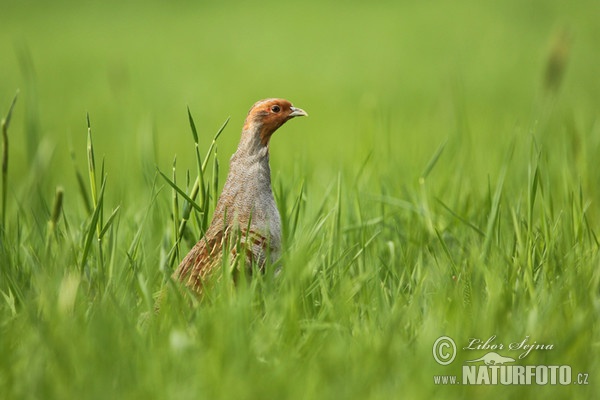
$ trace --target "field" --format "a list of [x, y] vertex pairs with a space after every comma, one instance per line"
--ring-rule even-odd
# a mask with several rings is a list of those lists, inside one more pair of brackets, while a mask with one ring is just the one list
[[[196, 399], [597, 398], [600, 393], [600, 108], [599, 2], [595, 1], [506, 1], [487, 4], [471, 0], [412, 2], [227, 2], [157, 1], [53, 2], [0, 0], [0, 117], [3, 121], [0, 227], [0, 399]], [[232, 287], [228, 270], [199, 300], [180, 293], [168, 277], [199, 236], [212, 212], [247, 112], [256, 99], [282, 96], [308, 112], [310, 117], [290, 121], [273, 136], [270, 149], [273, 188], [283, 221], [284, 249], [282, 273], [275, 277], [272, 268]], [[482, 363], [468, 363], [492, 351], [513, 359], [506, 371], [521, 366], [542, 366], [529, 384], [465, 384], [465, 367], [486, 371]], [[543, 384], [544, 366], [570, 366], [569, 384]], [[194, 198], [203, 214], [187, 202], [203, 163], [203, 192]], [[433, 346], [443, 336], [453, 339], [457, 348]], [[162, 290], [170, 293], [154, 314], [155, 299]], [[457, 357], [447, 366], [435, 361], [451, 354]], [[458, 376], [458, 384], [442, 384], [441, 377]], [[196, 146], [189, 115], [198, 131]]]

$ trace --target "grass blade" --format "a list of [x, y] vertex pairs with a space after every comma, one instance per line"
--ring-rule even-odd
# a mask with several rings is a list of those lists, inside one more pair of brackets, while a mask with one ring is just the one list
[[490, 205], [490, 211], [488, 218], [485, 234], [485, 238], [482, 251], [482, 257], [487, 258], [491, 244], [493, 233], [498, 221], [498, 216], [504, 183], [509, 163], [514, 151], [515, 143], [513, 139], [504, 162], [501, 168], [498, 180]]
[[105, 235], [112, 224], [120, 209], [120, 206], [117, 206], [113, 211], [109, 217], [107, 221], [100, 232], [99, 239], [102, 239]]
[[98, 204], [98, 200], [96, 178], [96, 173], [94, 153], [90, 120], [89, 114], [90, 113], [86, 114], [87, 122], [87, 145], [88, 167], [89, 181], [91, 190], [92, 200], [95, 208]]
[[98, 202], [95, 208], [86, 233], [86, 237], [85, 241], [84, 248], [80, 262], [80, 270], [83, 271], [90, 251], [91, 246], [94, 236], [97, 225], [99, 220], [100, 210], [102, 207], [103, 203], [105, 184], [105, 180], [101, 187], [100, 192], [98, 198]]
[[202, 210], [198, 204], [180, 188], [168, 177], [157, 168], [157, 171], [173, 189], [174, 189], [195, 209], [199, 212], [202, 212]]
[[75, 172], [79, 191], [80, 194], [87, 212], [90, 214], [92, 213], [92, 208], [84, 180], [83, 176], [77, 167], [75, 157], [75, 152], [71, 149], [71, 158]]
[[463, 223], [471, 228], [480, 235], [480, 236], [485, 237], [485, 233], [480, 229], [469, 221], [459, 215], [455, 212], [449, 207], [440, 199], [436, 198], [437, 202], [445, 209], [454, 217]]
[[2, 119], [1, 123], [2, 137], [3, 148], [2, 157], [2, 216], [0, 228], [5, 229], [6, 213], [6, 205], [8, 182], [8, 159], [9, 151], [8, 130], [13, 112], [18, 96], [19, 92], [17, 92], [14, 97], [6, 117]]
[[421, 176], [422, 179], [425, 179], [433, 169], [437, 163], [443, 152], [447, 143], [447, 138], [438, 148], [426, 166]]
[[191, 113], [189, 106], [187, 108], [189, 122], [192, 133], [193, 138], [195, 143], [198, 143], [199, 139], [198, 138], [197, 130], [192, 116]]

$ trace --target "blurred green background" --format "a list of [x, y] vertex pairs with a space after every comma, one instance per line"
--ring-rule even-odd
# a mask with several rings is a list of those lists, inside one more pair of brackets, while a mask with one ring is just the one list
[[[190, 106], [205, 144], [228, 115], [232, 120], [220, 142], [219, 152], [225, 161], [234, 150], [245, 114], [255, 100], [267, 97], [284, 97], [308, 111], [311, 118], [288, 126], [272, 141], [274, 170], [287, 175], [296, 161], [303, 160], [321, 174], [336, 174], [341, 165], [360, 163], [373, 149], [397, 160], [399, 172], [420, 171], [441, 141], [464, 130], [465, 116], [476, 147], [498, 145], [513, 134], [527, 135], [537, 117], [535, 110], [550, 49], [564, 31], [569, 38], [569, 59], [560, 102], [577, 105], [572, 115], [579, 118], [595, 111], [600, 100], [597, 57], [600, 5], [597, 1], [505, 1], [343, 2], [321, 1], [205, 2], [184, 1], [44, 2], [3, 0], [0, 18], [1, 69], [0, 104], [6, 111], [16, 89], [22, 90], [12, 133], [11, 177], [18, 179], [27, 169], [27, 137], [56, 151], [46, 172], [56, 184], [73, 178], [73, 174], [54, 174], [69, 164], [69, 147], [80, 153], [85, 147], [85, 113], [90, 113], [98, 153], [106, 155], [111, 182], [133, 193], [131, 180], [122, 181], [116, 176], [122, 172], [134, 177], [155, 164], [167, 169], [176, 154], [182, 168], [195, 168], [185, 106]], [[477, 151], [471, 157], [484, 175], [498, 161], [486, 155], [478, 159]], [[24, 114], [35, 117], [24, 127]]]

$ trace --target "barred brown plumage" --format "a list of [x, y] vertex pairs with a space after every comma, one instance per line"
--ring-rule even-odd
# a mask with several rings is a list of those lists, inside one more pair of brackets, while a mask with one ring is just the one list
[[212, 220], [205, 234], [190, 251], [172, 276], [198, 293], [202, 292], [203, 283], [222, 264], [224, 253], [228, 253], [232, 260], [239, 256], [240, 248], [243, 248], [245, 256], [243, 260], [247, 268], [254, 264], [263, 269], [268, 258], [271, 263], [280, 258], [281, 248], [281, 219], [272, 193], [269, 160], [269, 144], [272, 134], [291, 118], [308, 115], [305, 111], [293, 106], [288, 100], [272, 98], [259, 101], [251, 108], [245, 121], [237, 150], [231, 158], [229, 172], [221, 194], [218, 200]]

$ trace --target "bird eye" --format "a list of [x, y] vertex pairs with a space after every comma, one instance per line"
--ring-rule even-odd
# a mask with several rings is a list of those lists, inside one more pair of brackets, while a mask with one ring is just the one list
[[274, 105], [271, 107], [271, 111], [275, 113], [279, 113], [281, 110], [280, 106], [278, 105]]

